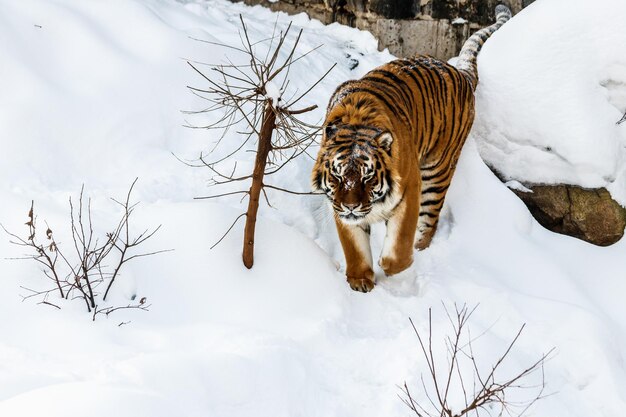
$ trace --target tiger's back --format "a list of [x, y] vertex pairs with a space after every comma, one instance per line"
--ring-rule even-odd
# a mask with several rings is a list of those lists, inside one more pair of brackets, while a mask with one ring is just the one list
[[350, 122], [366, 124], [376, 121], [379, 112], [388, 114], [397, 131], [403, 130], [408, 138], [412, 139], [407, 145], [415, 147], [416, 156], [420, 158], [427, 154], [431, 154], [447, 144], [442, 140], [448, 137], [454, 137], [457, 130], [473, 122], [474, 106], [473, 84], [467, 74], [451, 65], [429, 56], [419, 56], [409, 59], [398, 59], [385, 64], [369, 72], [361, 79], [348, 81], [339, 86], [330, 100], [327, 113], [327, 123], [331, 123], [350, 111], [347, 107], [354, 107]]

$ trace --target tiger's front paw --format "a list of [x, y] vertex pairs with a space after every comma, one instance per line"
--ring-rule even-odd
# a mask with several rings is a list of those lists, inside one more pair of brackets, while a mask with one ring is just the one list
[[381, 257], [379, 261], [379, 265], [383, 270], [387, 276], [395, 275], [405, 270], [411, 266], [413, 262], [412, 254], [404, 257], [395, 258], [389, 257]]
[[361, 292], [366, 293], [372, 290], [375, 286], [375, 282], [371, 279], [367, 278], [359, 278], [347, 277], [347, 280], [352, 290]]

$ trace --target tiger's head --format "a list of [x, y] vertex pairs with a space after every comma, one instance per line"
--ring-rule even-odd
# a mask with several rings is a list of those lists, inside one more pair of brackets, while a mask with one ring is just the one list
[[384, 204], [393, 189], [393, 175], [391, 171], [391, 146], [393, 138], [390, 132], [376, 126], [345, 124], [340, 121], [335, 121], [325, 124], [321, 146], [312, 176], [313, 188], [324, 193], [331, 203], [336, 216], [346, 224], [357, 224], [367, 221], [367, 217], [378, 204]]

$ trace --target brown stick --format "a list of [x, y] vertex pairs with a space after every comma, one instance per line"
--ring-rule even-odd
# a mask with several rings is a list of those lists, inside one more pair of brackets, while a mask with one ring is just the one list
[[256, 219], [258, 210], [260, 193], [263, 187], [263, 179], [268, 155], [271, 150], [271, 140], [273, 131], [275, 127], [276, 115], [269, 102], [267, 103], [264, 111], [262, 124], [260, 132], [257, 151], [249, 196], [249, 201], [244, 231], [243, 262], [248, 269], [252, 268], [254, 260], [254, 242]]

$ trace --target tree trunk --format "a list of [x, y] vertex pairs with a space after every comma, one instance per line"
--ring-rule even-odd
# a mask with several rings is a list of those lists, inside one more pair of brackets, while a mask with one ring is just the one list
[[276, 116], [270, 103], [268, 101], [264, 110], [263, 119], [259, 136], [255, 163], [249, 197], [249, 203], [246, 215], [246, 222], [244, 231], [243, 262], [248, 269], [252, 268], [254, 260], [254, 241], [256, 220], [259, 203], [259, 199], [263, 186], [263, 179], [268, 155], [271, 149], [271, 140], [275, 125]]

